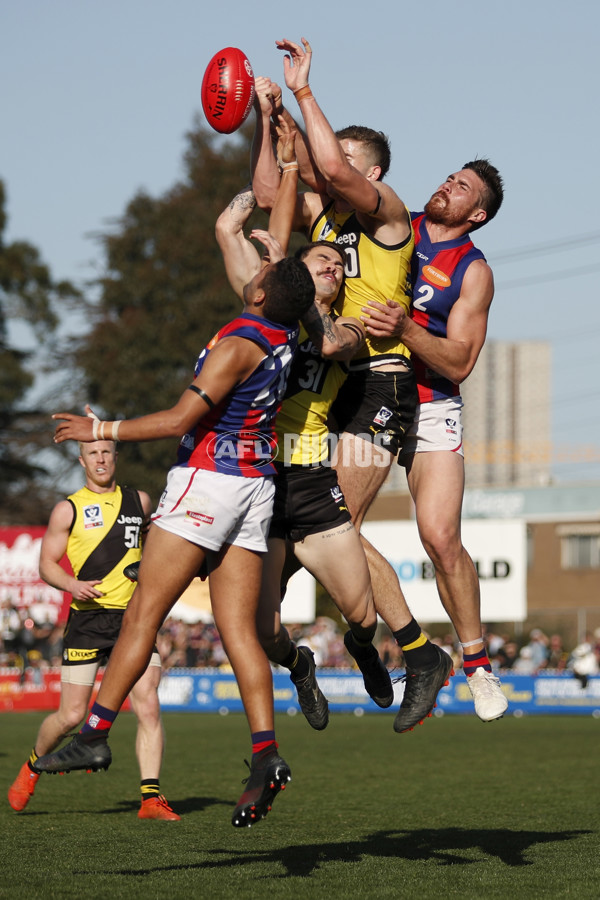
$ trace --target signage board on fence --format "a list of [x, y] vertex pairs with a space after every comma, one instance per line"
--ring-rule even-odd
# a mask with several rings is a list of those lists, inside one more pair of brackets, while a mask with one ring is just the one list
[[[524, 621], [527, 617], [526, 589], [527, 557], [526, 525], [523, 520], [470, 520], [462, 522], [462, 541], [473, 560], [479, 576], [481, 592], [481, 617], [484, 622]], [[415, 521], [393, 521], [365, 522], [361, 530], [365, 536], [389, 562], [399, 578], [409, 607], [420, 624], [450, 621], [438, 597], [433, 566], [422, 546]]]

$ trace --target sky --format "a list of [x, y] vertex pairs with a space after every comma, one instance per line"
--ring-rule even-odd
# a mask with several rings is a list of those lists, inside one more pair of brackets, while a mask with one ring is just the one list
[[[496, 286], [487, 340], [549, 340], [553, 350], [552, 435], [555, 457], [554, 476], [560, 481], [600, 480], [600, 385], [598, 377], [600, 246], [598, 172], [600, 133], [597, 35], [600, 31], [600, 5], [595, 0], [487, 2], [432, 0], [426, 4], [351, 0], [338, 4], [229, 1], [213, 7], [198, 0], [22, 0], [18, 3], [0, 2], [0, 69], [1, 175], [7, 191], [7, 240], [27, 240], [36, 246], [55, 277], [83, 284], [101, 273], [103, 259], [94, 235], [108, 230], [140, 188], [158, 197], [182, 177], [186, 136], [201, 109], [200, 88], [207, 61], [224, 46], [240, 47], [249, 58], [255, 72], [283, 83], [282, 53], [275, 48], [276, 39], [308, 37], [314, 50], [310, 86], [334, 128], [360, 123], [382, 130], [391, 137], [392, 165], [387, 180], [410, 209], [420, 209], [445, 177], [476, 156], [488, 156], [505, 178], [505, 201], [496, 219], [475, 235], [494, 271]], [[287, 93], [288, 107], [296, 114], [295, 100]], [[75, 314], [65, 327], [80, 325]]]

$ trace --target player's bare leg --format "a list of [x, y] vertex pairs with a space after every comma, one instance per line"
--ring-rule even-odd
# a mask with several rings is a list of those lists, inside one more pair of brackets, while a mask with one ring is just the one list
[[340, 438], [334, 452], [332, 464], [336, 471], [338, 480], [354, 523], [358, 531], [369, 508], [388, 474], [393, 458], [389, 452], [378, 447], [371, 442], [345, 431]]
[[256, 620], [261, 580], [262, 555], [227, 543], [211, 565], [209, 584], [215, 623], [221, 637], [225, 651], [235, 673], [251, 732], [272, 730], [274, 721], [273, 707], [272, 674], [268, 659], [258, 639]]
[[251, 733], [253, 750], [249, 776], [244, 782], [246, 786], [233, 812], [232, 823], [235, 827], [251, 826], [266, 815], [279, 791], [284, 789], [291, 776], [289, 766], [279, 754], [274, 731], [273, 689], [271, 669], [266, 655], [259, 642], [256, 623], [261, 582], [262, 558], [260, 554], [232, 545], [225, 545], [215, 560], [211, 560], [210, 587], [214, 618], [226, 652], [235, 674]]
[[[158, 630], [168, 612], [196, 574], [205, 557], [203, 548], [153, 525], [149, 533], [140, 567], [137, 586], [125, 612], [119, 637], [112, 651], [97, 699], [81, 732], [68, 744], [60, 750], [46, 755], [36, 762], [36, 770], [53, 772], [84, 768], [95, 770], [109, 767], [112, 757], [107, 741], [108, 732], [129, 692], [146, 669], [152, 653]], [[175, 558], [178, 566], [172, 565]]]
[[355, 660], [363, 676], [366, 691], [378, 706], [386, 708], [392, 704], [394, 697], [390, 676], [373, 643], [377, 626], [377, 620], [368, 567], [358, 534], [353, 524], [349, 522], [335, 528], [308, 536], [294, 545], [295, 554], [304, 567], [313, 574], [328, 592], [350, 626], [350, 630], [344, 635], [344, 642], [348, 651]]
[[290, 678], [296, 689], [300, 707], [309, 724], [316, 730], [324, 730], [329, 720], [328, 702], [317, 684], [314, 655], [308, 646], [297, 646], [292, 641], [287, 630], [281, 621], [282, 587], [300, 564], [286, 541], [278, 538], [270, 538], [268, 542], [268, 552], [264, 560], [257, 623], [260, 642], [271, 661], [290, 670]]
[[415, 504], [419, 531], [422, 543], [435, 568], [437, 586], [441, 601], [453, 624], [463, 648], [463, 665], [469, 687], [474, 698], [477, 715], [485, 722], [500, 718], [506, 710], [508, 703], [502, 692], [499, 680], [493, 675], [482, 636], [479, 580], [472, 560], [462, 543], [460, 530], [462, 501], [464, 490], [464, 459], [458, 454], [446, 451], [416, 453], [407, 469], [408, 482]]
[[[78, 727], [86, 715], [93, 687], [93, 680], [91, 684], [74, 684], [62, 682], [59, 709], [54, 713], [46, 717], [40, 726], [34, 748], [37, 755], [41, 756], [55, 749], [68, 733]], [[99, 667], [96, 663], [89, 666], [95, 673]]]

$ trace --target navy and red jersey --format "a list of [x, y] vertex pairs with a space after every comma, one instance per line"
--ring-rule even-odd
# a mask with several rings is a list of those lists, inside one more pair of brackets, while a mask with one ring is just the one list
[[[464, 235], [456, 239], [432, 243], [425, 225], [425, 213], [410, 212], [415, 234], [415, 248], [412, 260], [412, 274], [413, 295], [411, 307], [411, 318], [435, 336], [446, 337], [448, 318], [453, 305], [460, 297], [464, 275], [468, 267], [474, 260], [485, 259], [483, 253], [474, 246], [469, 236]], [[459, 392], [459, 386], [430, 369], [416, 355], [411, 354], [417, 380], [420, 403], [457, 396]]]
[[193, 431], [183, 436], [178, 452], [177, 465], [204, 469], [225, 474], [254, 477], [276, 474], [272, 459], [276, 452], [276, 441], [273, 424], [285, 391], [289, 369], [297, 343], [299, 327], [287, 327], [248, 313], [243, 313], [219, 331], [199, 356], [195, 369], [195, 377], [199, 374], [211, 350], [221, 339], [231, 336], [242, 337], [252, 341], [264, 350], [265, 356], [251, 375], [204, 416]]

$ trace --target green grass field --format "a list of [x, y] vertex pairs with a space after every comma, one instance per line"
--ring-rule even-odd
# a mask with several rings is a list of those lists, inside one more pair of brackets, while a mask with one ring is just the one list
[[31, 748], [42, 714], [0, 714], [0, 752], [4, 797], [0, 815], [1, 842], [0, 897], [13, 898], [221, 898], [407, 898], [579, 898], [600, 898], [600, 721], [585, 717], [524, 717], [485, 725], [473, 716], [431, 719], [411, 733], [397, 736], [392, 729], [393, 715], [334, 715], [324, 733], [313, 732], [301, 716], [276, 719], [280, 751], [291, 765], [293, 780], [277, 799], [269, 816], [251, 829], [233, 829], [229, 820], [240, 793], [250, 748], [246, 722], [242, 715], [165, 714], [167, 749], [160, 783], [171, 804], [183, 816], [180, 824], [137, 820], [139, 778], [134, 752], [135, 718], [122, 713], [111, 733], [113, 763], [108, 773], [40, 777], [35, 796], [22, 814], [11, 811], [5, 793]]

